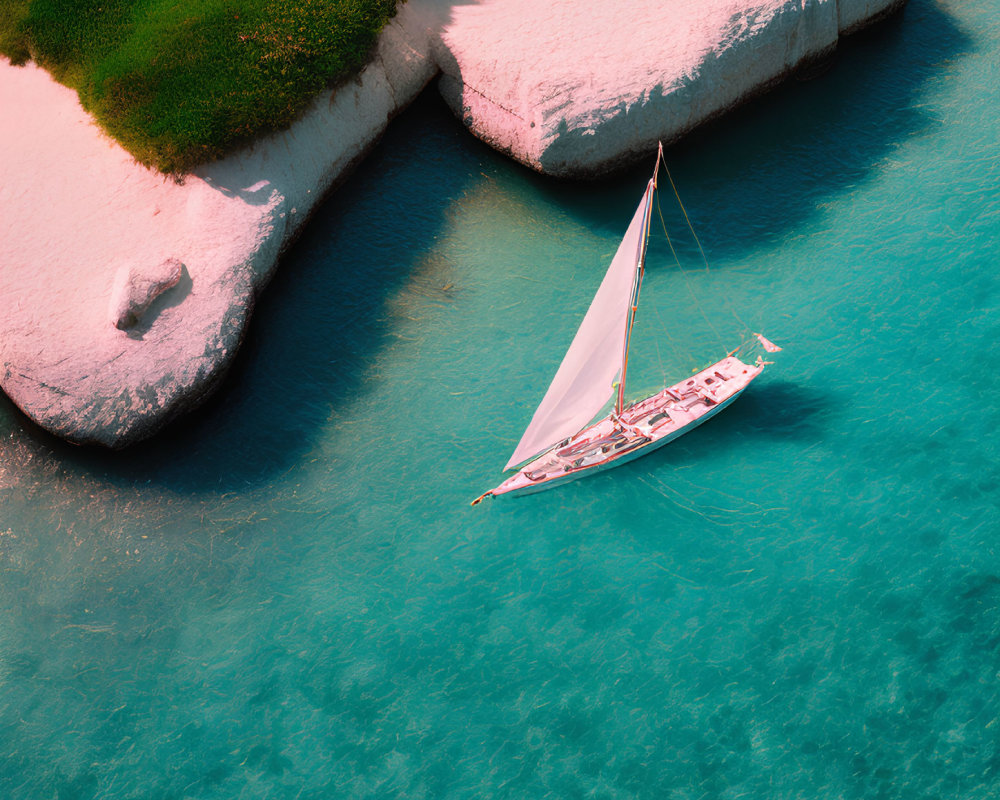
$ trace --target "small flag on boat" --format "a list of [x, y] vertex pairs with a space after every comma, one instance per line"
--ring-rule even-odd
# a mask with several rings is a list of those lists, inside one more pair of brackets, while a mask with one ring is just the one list
[[761, 334], [757, 333], [752, 334], [756, 337], [765, 350], [770, 353], [779, 352], [783, 349], [773, 343]]

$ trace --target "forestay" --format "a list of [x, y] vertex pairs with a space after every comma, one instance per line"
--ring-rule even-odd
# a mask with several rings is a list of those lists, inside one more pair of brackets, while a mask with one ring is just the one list
[[593, 419], [612, 396], [622, 365], [622, 349], [636, 270], [643, 245], [654, 184], [651, 179], [611, 264], [548, 390], [505, 468], [509, 469], [541, 453], [561, 440], [573, 435]]

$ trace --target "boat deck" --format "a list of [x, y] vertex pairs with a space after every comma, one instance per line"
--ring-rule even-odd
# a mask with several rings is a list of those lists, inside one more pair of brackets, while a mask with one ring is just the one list
[[763, 370], [763, 364], [747, 365], [734, 356], [728, 356], [687, 379], [626, 407], [617, 419], [612, 413], [555, 446], [524, 466], [519, 471], [483, 497], [514, 492], [530, 493], [629, 461], [676, 438], [711, 417], [735, 399]]

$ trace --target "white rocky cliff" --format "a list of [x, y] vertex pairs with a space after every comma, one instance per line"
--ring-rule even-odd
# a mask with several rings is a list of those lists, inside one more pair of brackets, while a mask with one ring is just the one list
[[657, 140], [672, 141], [804, 66], [828, 56], [836, 47], [839, 37], [902, 6], [900, 0], [676, 0], [657, 3], [646, 0], [625, 0], [612, 3], [549, 2], [542, 20], [519, 4], [502, 2], [455, 6], [452, 23], [441, 31], [442, 94], [452, 109], [478, 137], [534, 169], [557, 176], [582, 177], [608, 172], [655, 149]]
[[445, 99], [475, 135], [535, 169], [555, 175], [590, 175], [608, 171], [652, 150], [654, 141], [674, 139], [834, 48], [841, 35], [901, 6], [901, 0], [637, 0], [613, 4], [594, 0], [500, 0], [478, 3], [408, 0], [381, 36], [374, 58], [359, 78], [320, 98], [294, 127], [175, 182], [136, 165], [128, 154], [100, 133], [69, 91], [33, 65], [16, 69], [0, 59], [0, 386], [38, 424], [70, 440], [119, 447], [152, 434], [177, 415], [197, 405], [222, 377], [241, 339], [255, 295], [270, 277], [281, 252], [328, 189], [375, 143], [391, 119], [439, 73]]

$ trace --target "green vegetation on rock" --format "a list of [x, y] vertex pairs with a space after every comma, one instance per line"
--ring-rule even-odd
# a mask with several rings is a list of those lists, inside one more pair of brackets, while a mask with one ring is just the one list
[[78, 93], [85, 109], [140, 162], [168, 173], [182, 173], [264, 133], [290, 125], [320, 90], [355, 73], [367, 60], [380, 30], [395, 13], [396, 0], [0, 0], [0, 50], [16, 65], [32, 59]]

